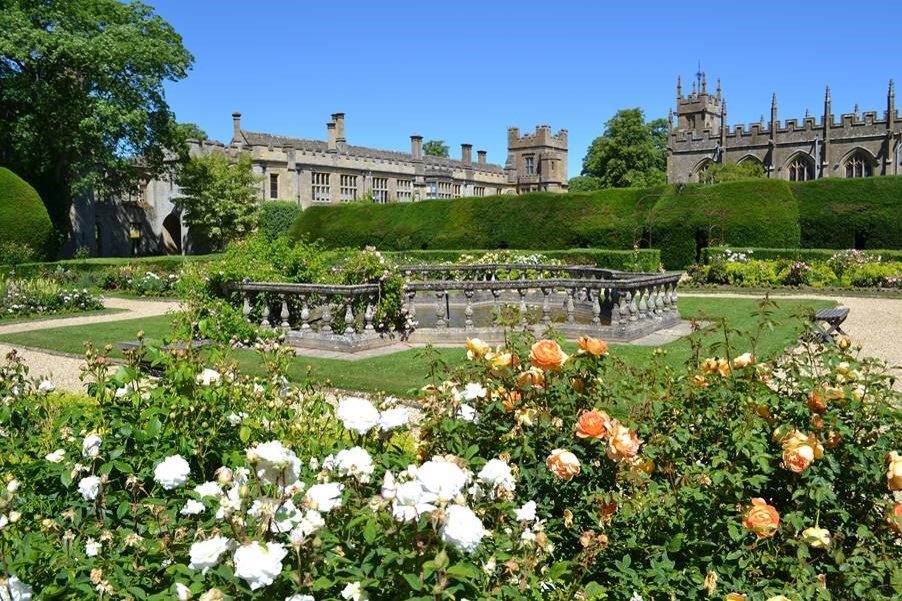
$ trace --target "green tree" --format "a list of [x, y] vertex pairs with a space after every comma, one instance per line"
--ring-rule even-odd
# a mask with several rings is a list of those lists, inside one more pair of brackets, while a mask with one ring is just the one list
[[192, 158], [183, 165], [176, 179], [183, 195], [174, 199], [174, 204], [183, 210], [185, 222], [192, 231], [207, 236], [216, 247], [223, 248], [228, 241], [238, 239], [249, 233], [256, 224], [258, 204], [258, 185], [260, 180], [252, 172], [251, 157], [243, 156], [235, 163], [219, 153], [207, 156]]
[[604, 188], [603, 182], [600, 178], [592, 176], [581, 175], [570, 178], [568, 185], [568, 192], [588, 192]]
[[423, 145], [423, 152], [427, 155], [441, 157], [449, 157], [449, 148], [447, 144], [445, 144], [443, 140], [428, 140]]
[[178, 127], [180, 136], [187, 140], [207, 141], [209, 139], [208, 134], [197, 125], [198, 124], [187, 122], [189, 123], [180, 123], [176, 126]]
[[740, 164], [728, 163], [718, 163], [710, 164], [704, 171], [700, 179], [704, 183], [719, 183], [747, 179], [764, 177], [765, 173], [762, 164], [755, 161], [748, 160]]
[[644, 187], [664, 183], [666, 179], [667, 122], [663, 119], [646, 122], [642, 109], [634, 108], [620, 110], [606, 123], [604, 133], [592, 142], [583, 161], [582, 175], [597, 177], [603, 188]]
[[[139, 177], [156, 174], [164, 170], [166, 150], [181, 150], [185, 140], [165, 100], [164, 82], [184, 79], [194, 59], [183, 46], [181, 36], [150, 7], [139, 2], [124, 3], [117, 0], [4, 0], [0, 5], [0, 163], [11, 167], [38, 190], [58, 231], [69, 232], [69, 208], [73, 197], [90, 189], [100, 197], [109, 197], [134, 188]], [[141, 172], [135, 169], [136, 158], [140, 156]]]

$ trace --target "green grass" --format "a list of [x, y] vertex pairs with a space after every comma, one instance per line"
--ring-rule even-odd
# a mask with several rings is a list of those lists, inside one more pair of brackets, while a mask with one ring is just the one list
[[[309, 369], [318, 382], [349, 390], [378, 391], [403, 395], [425, 383], [429, 365], [421, 358], [421, 349], [412, 349], [403, 352], [357, 361], [297, 357], [291, 366], [290, 375], [295, 380], [304, 379]], [[0, 341], [15, 344], [77, 354], [83, 353], [85, 340], [99, 347], [109, 343], [114, 345], [113, 356], [122, 357], [115, 345], [119, 341], [134, 340], [137, 331], [143, 329], [148, 339], [160, 339], [169, 333], [170, 317], [161, 316], [149, 318], [97, 324], [46, 329], [0, 336]], [[715, 321], [726, 319], [731, 327], [745, 331], [753, 330], [758, 322], [756, 313], [760, 299], [684, 298], [679, 302], [684, 319], [694, 318]], [[779, 351], [789, 340], [796, 339], [803, 323], [793, 316], [804, 309], [817, 309], [835, 305], [831, 300], [805, 301], [779, 299], [772, 318], [777, 324], [773, 330], [766, 330], [759, 341], [758, 356], [764, 357]], [[636, 367], [650, 360], [655, 348], [612, 343], [610, 352]], [[674, 366], [682, 365], [690, 358], [689, 340], [681, 339], [665, 346], [667, 353], [665, 361]], [[241, 368], [249, 373], [261, 373], [261, 364], [255, 352], [239, 349], [232, 355], [239, 361]], [[443, 348], [434, 350], [436, 354], [451, 365], [466, 360], [463, 348]], [[722, 340], [722, 332], [714, 327], [703, 333], [704, 343], [709, 346]], [[737, 336], [734, 346], [739, 353], [750, 349], [747, 336]], [[572, 353], [575, 349], [571, 343], [565, 346]]]
[[0, 327], [14, 324], [37, 321], [49, 321], [76, 317], [89, 316], [95, 316], [119, 313], [126, 311], [125, 309], [104, 308], [102, 309], [83, 311], [74, 311], [52, 314], [36, 314], [25, 317], [8, 318], [0, 317]]

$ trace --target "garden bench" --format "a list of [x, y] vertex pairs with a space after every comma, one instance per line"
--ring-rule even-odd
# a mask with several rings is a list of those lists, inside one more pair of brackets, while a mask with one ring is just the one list
[[848, 308], [819, 309], [814, 316], [812, 328], [816, 340], [822, 343], [826, 343], [833, 342], [837, 334], [846, 336], [846, 334], [841, 328], [841, 324], [845, 321], [848, 316], [849, 312]]
[[[213, 340], [209, 339], [192, 340], [188, 345], [184, 342], [178, 342], [162, 345], [158, 348], [162, 351], [183, 350], [188, 348], [197, 349], [205, 347], [213, 344]], [[151, 362], [145, 359], [140, 362], [141, 369], [151, 375], [157, 376], [161, 375], [161, 370], [153, 365]], [[136, 350], [141, 345], [141, 341], [122, 341], [117, 344], [118, 348], [124, 352]]]

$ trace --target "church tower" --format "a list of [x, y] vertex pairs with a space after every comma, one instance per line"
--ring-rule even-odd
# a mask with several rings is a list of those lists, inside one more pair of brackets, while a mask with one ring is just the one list
[[677, 107], [676, 114], [677, 118], [676, 131], [703, 133], [706, 129], [718, 136], [722, 127], [723, 112], [721, 87], [718, 79], [716, 93], [709, 94], [707, 88], [706, 74], [699, 69], [692, 84], [691, 92], [687, 96], [683, 96], [682, 86], [680, 78], [677, 79]]

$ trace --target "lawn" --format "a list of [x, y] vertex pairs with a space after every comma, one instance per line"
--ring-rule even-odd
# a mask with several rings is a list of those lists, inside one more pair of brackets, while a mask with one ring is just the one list
[[[309, 370], [317, 381], [342, 389], [386, 392], [393, 394], [404, 394], [424, 384], [428, 369], [420, 348], [359, 361], [297, 357], [291, 368], [291, 378], [297, 380], [304, 379]], [[166, 316], [106, 323], [45, 329], [0, 336], [0, 341], [20, 345], [76, 354], [83, 353], [85, 340], [97, 346], [134, 339], [138, 330], [143, 330], [149, 339], [158, 339], [168, 334], [170, 327], [170, 318]], [[694, 318], [714, 322], [726, 319], [730, 327], [745, 332], [734, 337], [734, 348], [741, 353], [749, 348], [749, 339], [746, 333], [755, 330], [759, 321], [757, 314], [759, 299], [685, 298], [680, 300], [680, 310], [684, 319]], [[773, 329], [765, 328], [758, 342], [758, 355], [763, 357], [778, 351], [797, 336], [804, 323], [794, 316], [805, 310], [828, 307], [835, 304], [828, 300], [818, 301], [778, 299], [770, 319], [775, 322]], [[609, 351], [631, 365], [638, 365], [650, 359], [655, 348], [612, 343]], [[691, 354], [688, 340], [682, 339], [665, 346], [667, 362], [675, 366], [685, 363]], [[255, 352], [239, 349], [233, 355], [248, 373], [260, 372], [260, 364]], [[466, 354], [462, 348], [435, 349], [435, 353], [450, 364], [464, 360]], [[723, 340], [722, 330], [712, 327], [705, 331], [703, 341], [709, 347]], [[564, 347], [573, 353], [573, 344]], [[122, 357], [116, 348], [112, 355]]]
[[23, 317], [19, 317], [9, 318], [0, 316], [0, 327], [15, 324], [36, 321], [46, 321], [64, 319], [76, 317], [105, 315], [119, 313], [125, 311], [125, 309], [107, 308], [83, 311], [71, 311], [52, 314], [42, 314], [38, 313]]

